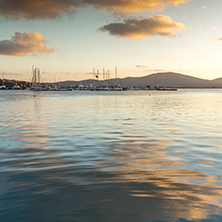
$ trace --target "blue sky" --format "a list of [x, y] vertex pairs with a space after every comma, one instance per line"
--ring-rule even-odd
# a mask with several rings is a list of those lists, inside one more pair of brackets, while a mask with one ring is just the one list
[[[93, 68], [97, 69], [102, 73], [103, 69], [110, 70], [112, 78], [116, 67], [121, 78], [129, 76], [139, 77], [158, 72], [172, 71], [207, 79], [218, 78], [222, 76], [222, 65], [221, 61], [222, 55], [222, 29], [221, 16], [222, 0], [162, 0], [154, 1], [156, 5], [151, 5], [152, 1], [148, 0], [106, 1], [109, 5], [105, 5], [103, 0], [68, 0], [64, 1], [54, 0], [29, 1], [25, 0], [0, 0], [0, 74], [6, 78], [17, 78], [21, 80], [27, 80], [31, 79], [32, 65], [41, 69], [42, 79], [46, 81], [71, 80], [80, 80], [92, 77]], [[71, 14], [67, 13], [72, 10]]]

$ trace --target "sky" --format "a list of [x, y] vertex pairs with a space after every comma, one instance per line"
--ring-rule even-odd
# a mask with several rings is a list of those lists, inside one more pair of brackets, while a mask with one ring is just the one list
[[213, 79], [222, 77], [222, 16], [221, 12], [222, 6], [222, 0], [90, 0], [0, 0], [0, 78], [23, 80], [29, 81], [32, 76], [32, 67], [40, 68], [42, 81], [83, 80], [93, 78], [93, 71], [101, 73], [110, 71], [111, 77], [115, 78], [115, 67], [117, 67], [119, 78], [138, 77], [160, 72], [175, 72], [205, 79]]

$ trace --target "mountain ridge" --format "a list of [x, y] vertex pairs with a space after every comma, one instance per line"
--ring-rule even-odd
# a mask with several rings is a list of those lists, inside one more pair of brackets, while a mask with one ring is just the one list
[[[124, 87], [129, 87], [133, 85], [135, 86], [142, 87], [148, 86], [148, 85], [152, 87], [157, 86], [169, 87], [188, 88], [197, 88], [222, 87], [222, 78], [212, 79], [214, 80], [208, 80], [195, 77], [179, 73], [172, 72], [168, 72], [164, 73], [160, 72], [162, 73], [155, 73], [140, 77], [127, 77], [120, 79], [121, 78], [115, 79], [105, 80], [105, 82], [102, 80], [98, 81], [100, 86], [107, 85], [107, 83], [112, 86], [121, 84]], [[54, 83], [50, 83], [53, 85], [57, 85], [60, 84], [61, 86], [70, 85], [76, 86], [81, 84], [86, 85], [93, 84], [97, 80], [89, 79], [85, 79], [87, 80], [77, 81], [63, 81]]]

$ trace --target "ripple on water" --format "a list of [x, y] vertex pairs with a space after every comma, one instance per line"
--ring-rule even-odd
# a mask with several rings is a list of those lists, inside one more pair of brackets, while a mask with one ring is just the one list
[[4, 106], [0, 106], [0, 216], [1, 221], [155, 221], [222, 221], [221, 202], [222, 179], [221, 172], [222, 165], [221, 138], [221, 121], [222, 100], [221, 91], [203, 91], [179, 90], [171, 93], [157, 92], [108, 92], [104, 93], [98, 92], [39, 92], [34, 98], [32, 92], [20, 91], [0, 92], [0, 101], [4, 102]]

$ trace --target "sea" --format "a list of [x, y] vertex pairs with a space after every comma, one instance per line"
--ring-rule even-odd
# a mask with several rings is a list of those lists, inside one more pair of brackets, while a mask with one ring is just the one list
[[58, 91], [36, 92], [25, 90], [0, 90], [0, 222], [7, 222], [67, 222], [192, 222], [222, 222], [222, 89], [179, 89], [175, 91], [147, 91], [143, 90], [133, 91]]

